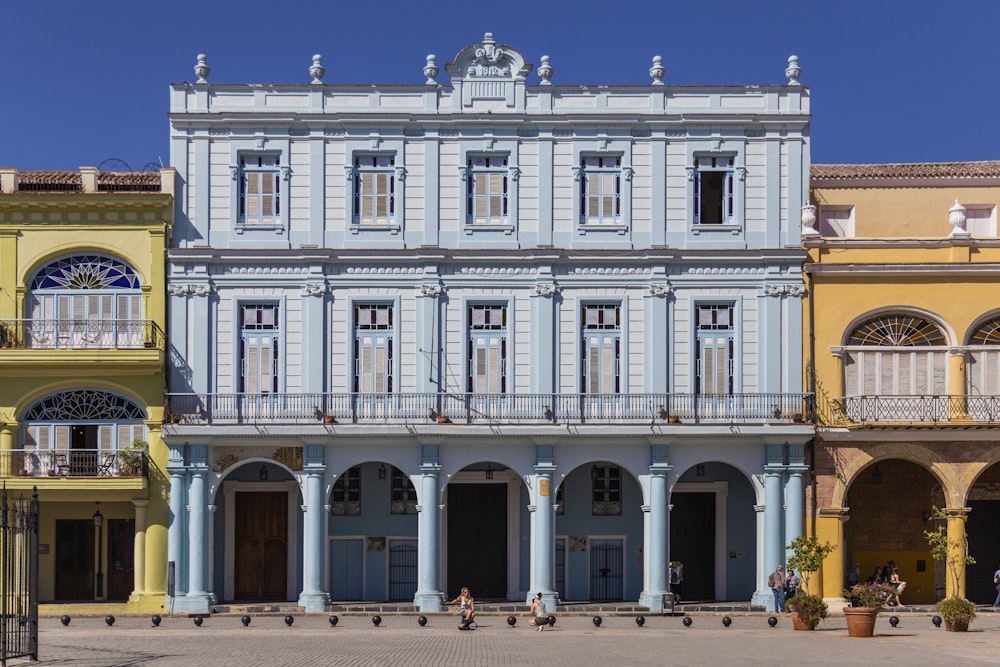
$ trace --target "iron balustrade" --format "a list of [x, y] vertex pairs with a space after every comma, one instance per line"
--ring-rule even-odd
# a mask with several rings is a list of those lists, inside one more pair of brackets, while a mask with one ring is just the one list
[[170, 394], [167, 421], [186, 424], [299, 424], [320, 422], [343, 424], [413, 423], [520, 424], [569, 423], [573, 424], [740, 423], [806, 422], [812, 420], [813, 400], [812, 394], [739, 394], [717, 395], [691, 394], [519, 394], [407, 393], [374, 394], [356, 393], [276, 393], [254, 394], [225, 393], [199, 394]]
[[962, 395], [864, 395], [843, 397], [834, 401], [832, 414], [824, 415], [822, 421], [824, 425], [854, 425], [903, 423], [910, 424], [992, 424], [1000, 422], [1000, 396]]
[[161, 328], [153, 320], [111, 319], [0, 319], [0, 348], [52, 349], [164, 349], [165, 337]]
[[86, 449], [51, 449], [47, 450], [27, 449], [0, 450], [0, 477], [103, 477], [114, 478], [145, 477], [148, 473], [148, 452], [143, 449], [130, 449], [117, 451]]

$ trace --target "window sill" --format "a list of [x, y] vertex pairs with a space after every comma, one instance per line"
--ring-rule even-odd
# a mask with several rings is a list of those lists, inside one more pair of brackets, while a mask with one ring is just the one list
[[475, 225], [467, 224], [463, 227], [465, 235], [472, 235], [478, 232], [501, 232], [506, 235], [511, 235], [514, 231], [514, 226], [509, 224], [481, 224]]
[[732, 224], [692, 224], [691, 230], [693, 235], [698, 235], [702, 233], [729, 233], [736, 235], [742, 233], [742, 225], [734, 223]]
[[240, 222], [235, 225], [235, 234], [243, 234], [248, 231], [252, 232], [263, 231], [270, 231], [279, 234], [284, 232], [285, 228], [283, 224], [248, 224]]
[[622, 224], [580, 224], [577, 231], [579, 235], [586, 235], [589, 233], [615, 233], [619, 235], [624, 235], [628, 233], [628, 225]]
[[356, 235], [365, 232], [388, 232], [393, 235], [398, 234], [401, 229], [400, 225], [392, 224], [385, 225], [379, 224], [356, 224], [350, 224], [349, 229], [351, 233]]

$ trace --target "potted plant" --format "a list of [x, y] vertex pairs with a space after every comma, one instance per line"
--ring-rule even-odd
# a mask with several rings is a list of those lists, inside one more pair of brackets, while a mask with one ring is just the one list
[[793, 553], [787, 560], [788, 567], [802, 574], [804, 592], [796, 594], [786, 601], [786, 607], [792, 614], [793, 628], [799, 630], [814, 630], [820, 620], [827, 618], [828, 607], [821, 596], [809, 594], [809, 580], [812, 574], [819, 570], [823, 561], [837, 547], [827, 542], [820, 544], [815, 536], [807, 538], [800, 536], [785, 548]]
[[963, 513], [950, 513], [943, 509], [933, 506], [931, 520], [936, 521], [939, 529], [932, 531], [924, 531], [933, 559], [944, 563], [952, 595], [936, 603], [937, 610], [945, 622], [946, 631], [967, 631], [969, 623], [976, 617], [976, 608], [974, 603], [959, 595], [962, 573], [959, 566], [975, 564], [975, 560], [968, 552], [968, 542], [965, 531], [961, 530], [961, 535], [949, 539], [947, 524], [949, 519], [956, 519], [965, 522], [968, 517]]
[[848, 628], [849, 637], [873, 637], [876, 617], [886, 603], [892, 590], [887, 586], [880, 584], [859, 583], [845, 590], [843, 595], [852, 605], [843, 609]]
[[132, 441], [131, 445], [127, 448], [119, 451], [119, 471], [121, 475], [128, 476], [134, 476], [140, 474], [142, 471], [144, 459], [148, 451], [148, 442], [137, 439]]

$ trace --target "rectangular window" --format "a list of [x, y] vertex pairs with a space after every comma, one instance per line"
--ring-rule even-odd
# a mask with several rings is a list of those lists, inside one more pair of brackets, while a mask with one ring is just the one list
[[243, 304], [239, 306], [240, 338], [240, 367], [239, 392], [249, 394], [279, 393], [279, 351], [280, 325], [278, 319], [280, 307], [276, 304]]
[[697, 309], [697, 333], [695, 354], [697, 366], [695, 381], [695, 393], [710, 396], [726, 395], [734, 393], [733, 363], [734, 357], [734, 329], [733, 324], [734, 306], [730, 304], [713, 304], [711, 305], [699, 305]]
[[355, 466], [348, 469], [334, 484], [331, 493], [331, 515], [361, 515], [361, 470], [359, 466]]
[[507, 347], [507, 306], [503, 304], [476, 304], [468, 306], [469, 337], [468, 342], [468, 360], [467, 391], [471, 394], [504, 394], [507, 389], [506, 367]]
[[967, 231], [974, 237], [980, 238], [997, 236], [996, 211], [996, 207], [991, 205], [965, 205], [967, 222], [966, 227]]
[[585, 304], [582, 309], [582, 355], [581, 392], [588, 394], [617, 394], [621, 392], [621, 308], [620, 304]]
[[592, 516], [618, 516], [622, 514], [621, 507], [621, 468], [614, 466], [594, 466], [591, 469], [592, 493]]
[[280, 155], [250, 155], [240, 157], [239, 168], [240, 189], [239, 194], [239, 222], [246, 225], [280, 225], [281, 190]]
[[393, 466], [391, 480], [391, 514], [416, 514], [416, 495], [415, 490], [409, 478], [399, 469]]
[[620, 157], [583, 157], [581, 163], [580, 208], [582, 225], [616, 225], [622, 223], [622, 173]]
[[694, 199], [693, 204], [694, 224], [702, 225], [723, 224], [735, 224], [734, 201], [734, 157], [698, 157], [696, 161], [696, 169], [694, 175]]
[[509, 225], [508, 204], [509, 174], [508, 169], [508, 160], [506, 156], [484, 156], [468, 158], [466, 176], [467, 198], [467, 225]]
[[819, 208], [819, 224], [818, 231], [822, 237], [829, 237], [850, 238], [855, 236], [854, 206], [830, 206], [826, 205]]
[[395, 224], [396, 190], [395, 157], [391, 156], [379, 156], [357, 156], [354, 162], [354, 196], [353, 209], [354, 223], [358, 225], [387, 226]]
[[392, 304], [356, 304], [354, 310], [355, 339], [354, 344], [354, 393], [375, 396], [393, 393], [393, 371], [394, 313]]

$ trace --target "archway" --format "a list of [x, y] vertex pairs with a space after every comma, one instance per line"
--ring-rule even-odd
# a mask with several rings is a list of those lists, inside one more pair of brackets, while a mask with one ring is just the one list
[[916, 463], [897, 459], [884, 459], [876, 461], [860, 471], [850, 483], [844, 505], [849, 508], [849, 518], [844, 527], [845, 554], [848, 570], [857, 563], [861, 581], [883, 577], [883, 569], [894, 566], [898, 568], [901, 579], [907, 582], [906, 591], [902, 597], [903, 604], [930, 604], [944, 595], [945, 580], [942, 566], [935, 567], [924, 534], [932, 526], [928, 521], [933, 507], [944, 507], [944, 496], [941, 485], [931, 472]]
[[991, 605], [997, 596], [996, 586], [993, 582], [993, 576], [1000, 562], [1000, 543], [996, 536], [996, 528], [1000, 523], [1000, 464], [993, 464], [980, 475], [970, 489], [966, 504], [970, 509], [966, 526], [970, 554], [976, 559], [976, 563], [966, 567], [966, 597], [978, 604]]

